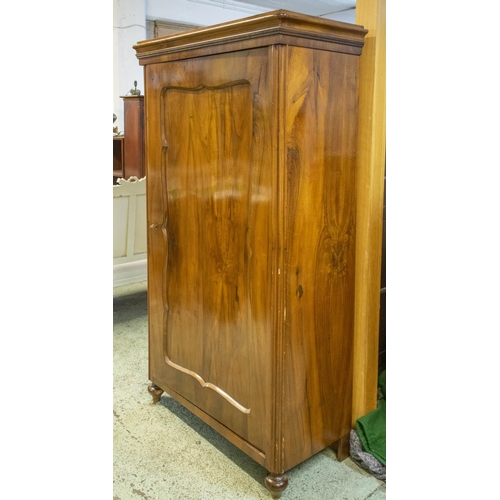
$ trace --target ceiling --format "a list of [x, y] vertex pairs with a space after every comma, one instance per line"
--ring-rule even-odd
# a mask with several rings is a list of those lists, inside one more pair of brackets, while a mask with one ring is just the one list
[[191, 2], [205, 4], [255, 14], [279, 9], [283, 9], [300, 13], [355, 23], [355, 12], [356, 0], [190, 0]]

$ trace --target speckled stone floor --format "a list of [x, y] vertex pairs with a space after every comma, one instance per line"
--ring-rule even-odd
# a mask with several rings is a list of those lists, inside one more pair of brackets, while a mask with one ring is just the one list
[[[114, 500], [230, 500], [235, 499], [248, 500], [273, 498], [263, 484], [267, 471], [203, 422], [164, 393], [160, 402], [154, 405], [147, 389], [149, 383], [147, 368], [147, 285], [143, 282], [114, 288], [114, 311], [114, 444], [113, 448], [114, 464]], [[280, 498], [284, 500], [386, 500], [385, 484], [361, 469], [350, 458], [339, 463], [334, 452], [327, 448], [288, 472], [289, 485]]]

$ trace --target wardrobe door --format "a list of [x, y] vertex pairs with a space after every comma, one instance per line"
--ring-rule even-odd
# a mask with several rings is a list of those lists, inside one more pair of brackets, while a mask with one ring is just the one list
[[172, 395], [178, 394], [225, 426], [255, 448], [264, 461], [271, 444], [273, 325], [273, 297], [275, 293], [276, 188], [275, 117], [273, 94], [272, 47], [148, 65], [146, 69], [147, 170], [149, 245], [150, 380]]

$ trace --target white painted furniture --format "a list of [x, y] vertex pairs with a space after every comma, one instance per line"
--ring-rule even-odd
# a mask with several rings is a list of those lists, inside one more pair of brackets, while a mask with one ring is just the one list
[[146, 178], [139, 179], [133, 175], [127, 180], [120, 178], [113, 187], [113, 281], [114, 287], [147, 280], [147, 253], [146, 208]]

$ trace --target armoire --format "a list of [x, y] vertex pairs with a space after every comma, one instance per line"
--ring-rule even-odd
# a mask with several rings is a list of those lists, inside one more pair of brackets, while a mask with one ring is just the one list
[[223, 24], [137, 43], [134, 47], [140, 65], [144, 66], [148, 249], [149, 391], [156, 403], [165, 391], [269, 471], [264, 483], [276, 499], [288, 485], [287, 471], [328, 446], [337, 447], [339, 459], [347, 457], [352, 407], [357, 117], [357, 72], [366, 30], [360, 26], [279, 10]]

